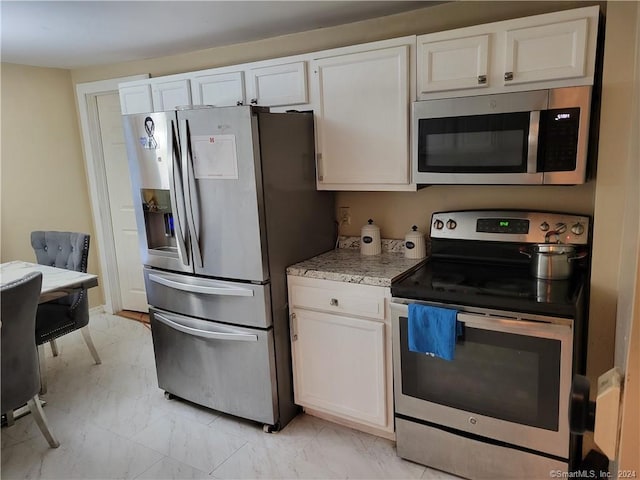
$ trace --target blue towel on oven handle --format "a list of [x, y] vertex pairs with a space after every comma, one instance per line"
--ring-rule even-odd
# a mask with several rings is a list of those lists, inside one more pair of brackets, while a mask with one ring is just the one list
[[456, 339], [462, 334], [462, 323], [457, 321], [457, 310], [418, 304], [408, 304], [408, 338], [409, 350], [418, 353], [424, 353], [439, 357], [449, 361], [453, 360], [454, 356]]

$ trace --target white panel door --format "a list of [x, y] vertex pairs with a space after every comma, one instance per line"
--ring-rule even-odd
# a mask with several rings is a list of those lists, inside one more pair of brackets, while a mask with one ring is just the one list
[[148, 84], [120, 87], [119, 90], [121, 114], [131, 114], [153, 112], [153, 103], [151, 90], [151, 86]]
[[489, 34], [432, 42], [424, 41], [424, 37], [418, 37], [418, 56], [417, 60], [418, 82], [418, 95], [429, 92], [464, 89], [484, 88], [489, 85], [487, 70], [488, 66]]
[[300, 309], [296, 309], [292, 327], [294, 332], [292, 345], [293, 351], [294, 386], [295, 400], [298, 404], [381, 427], [387, 427], [387, 408], [386, 401], [384, 323], [373, 320], [366, 320]]
[[509, 85], [539, 81], [555, 80], [585, 76], [586, 70], [587, 35], [588, 20], [585, 18], [576, 20], [505, 31], [506, 44], [504, 84]]
[[190, 80], [184, 79], [183, 80], [159, 81], [152, 83], [153, 111], [158, 112], [176, 109], [176, 107], [183, 106], [191, 106], [192, 102], [189, 81]]
[[200, 75], [195, 76], [190, 80], [192, 96], [194, 105], [233, 106], [245, 103], [244, 72], [236, 72]]
[[287, 64], [267, 66], [247, 69], [247, 86], [250, 103], [262, 106], [284, 106], [300, 104], [306, 104], [308, 100], [306, 73], [306, 62], [302, 61]]
[[375, 184], [379, 185], [408, 184], [410, 179], [409, 142], [409, 46], [400, 46], [377, 50], [343, 55], [315, 60], [312, 64], [313, 84], [317, 105], [316, 112], [317, 150], [320, 157], [318, 164], [318, 188], [331, 185], [330, 189], [340, 189], [339, 184], [345, 184], [345, 190], [358, 185]]
[[132, 192], [119, 103], [117, 94], [98, 95], [97, 100], [99, 125], [104, 159], [115, 247], [121, 298], [123, 309], [144, 312], [148, 311], [147, 302], [138, 243], [138, 237], [132, 198]]

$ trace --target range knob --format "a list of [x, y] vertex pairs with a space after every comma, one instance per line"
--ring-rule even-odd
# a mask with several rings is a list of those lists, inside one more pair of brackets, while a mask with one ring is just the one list
[[444, 223], [440, 220], [435, 220], [433, 226], [435, 229], [440, 230], [444, 227]]
[[549, 230], [550, 226], [549, 225], [545, 220], [544, 222], [540, 224], [539, 229], [540, 227], [540, 230], [545, 232]]
[[567, 227], [566, 223], [556, 223], [555, 227], [555, 231], [560, 234], [561, 234], [567, 231]]
[[583, 234], [585, 230], [584, 225], [580, 223], [575, 223], [577, 224], [572, 225], [571, 230], [575, 235], [581, 235]]
[[457, 223], [454, 220], [450, 219], [446, 222], [447, 229], [451, 229], [452, 230], [456, 228], [457, 227]]

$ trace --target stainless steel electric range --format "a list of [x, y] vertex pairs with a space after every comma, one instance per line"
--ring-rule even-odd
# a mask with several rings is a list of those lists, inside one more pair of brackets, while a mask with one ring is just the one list
[[[424, 266], [392, 285], [392, 312], [395, 412], [398, 456], [467, 478], [549, 478], [550, 472], [569, 471], [579, 457], [580, 439], [570, 434], [568, 416], [570, 386], [573, 373], [584, 373], [585, 313], [588, 284], [588, 259], [576, 260], [569, 278], [562, 280], [538, 280], [531, 268], [531, 259], [521, 253], [536, 244], [554, 241], [572, 245], [579, 250], [589, 251], [591, 226], [590, 217], [578, 215], [507, 210], [503, 211], [463, 211], [434, 213], [431, 220], [431, 257]], [[408, 306], [411, 302], [455, 309], [463, 330], [456, 342], [454, 359], [450, 361], [411, 351], [408, 346]]]

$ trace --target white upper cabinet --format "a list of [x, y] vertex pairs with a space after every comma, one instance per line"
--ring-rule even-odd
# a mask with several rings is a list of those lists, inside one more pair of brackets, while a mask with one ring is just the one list
[[418, 37], [417, 48], [418, 93], [422, 94], [437, 91], [483, 88], [488, 87], [488, 70], [489, 34], [438, 41], [428, 41], [428, 35]]
[[313, 102], [316, 119], [317, 180], [318, 190], [415, 190], [415, 185], [411, 185], [409, 147], [409, 112], [411, 100], [412, 48], [415, 44], [415, 37], [405, 37], [402, 42], [394, 41], [395, 45], [386, 47], [390, 42], [377, 42], [376, 47], [363, 51], [341, 49], [337, 54], [315, 59], [311, 62]]
[[576, 20], [509, 30], [505, 32], [505, 45], [506, 51], [504, 69], [504, 85], [532, 82], [581, 77], [585, 75], [586, 71], [587, 38], [588, 26], [587, 17]]
[[420, 100], [518, 91], [588, 85], [593, 85], [594, 81], [599, 17], [599, 6], [591, 6], [452, 30], [422, 35], [417, 38], [417, 96]]
[[245, 102], [244, 72], [241, 71], [222, 73], [212, 73], [200, 72], [194, 75], [190, 79], [192, 96], [194, 105], [233, 106], [246, 103]]
[[175, 108], [181, 106], [188, 106], [192, 105], [191, 98], [191, 94], [189, 80], [185, 78], [174, 80], [168, 80], [172, 77], [160, 77], [151, 81], [151, 85], [153, 101], [153, 111], [157, 112], [176, 109]]
[[308, 102], [306, 64], [305, 60], [291, 63], [268, 65], [274, 62], [261, 62], [257, 66], [246, 69], [247, 81], [247, 95], [251, 104], [262, 106], [283, 106], [304, 104]]
[[147, 113], [153, 111], [153, 103], [151, 90], [151, 86], [148, 80], [131, 82], [119, 87], [119, 93], [121, 109], [121, 114], [128, 114]]

